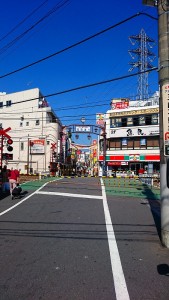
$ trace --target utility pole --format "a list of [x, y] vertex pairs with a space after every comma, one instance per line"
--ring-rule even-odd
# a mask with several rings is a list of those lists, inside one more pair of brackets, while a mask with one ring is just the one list
[[30, 142], [29, 135], [28, 133], [28, 137], [27, 144], [28, 142], [27, 147], [27, 175], [29, 175], [29, 158], [30, 146]]
[[104, 122], [104, 127], [102, 128], [103, 132], [102, 134], [103, 138], [103, 166], [102, 170], [103, 176], [107, 176], [107, 170], [106, 155], [107, 146], [106, 139], [106, 122]]
[[160, 176], [161, 210], [161, 237], [163, 245], [169, 248], [169, 187], [167, 183], [168, 180], [167, 176], [169, 176], [167, 168], [167, 161], [168, 157], [167, 148], [167, 134], [169, 130], [169, 69], [169, 0], [164, 1], [158, 1], [158, 14], [159, 22], [158, 20], [159, 38], [159, 75], [160, 97], [159, 107], [160, 119]]
[[150, 0], [143, 0], [143, 4], [154, 6], [156, 3], [158, 6], [158, 31], [159, 63], [159, 79], [160, 95], [159, 108], [160, 130], [160, 184], [161, 206], [161, 236], [162, 244], [168, 248], [169, 248], [169, 169], [169, 165], [167, 161], [169, 158], [169, 0], [160, 1]]

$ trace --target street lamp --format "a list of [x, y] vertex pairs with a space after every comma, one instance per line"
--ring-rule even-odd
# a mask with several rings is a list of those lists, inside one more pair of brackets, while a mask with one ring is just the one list
[[82, 117], [81, 120], [82, 123], [84, 124], [86, 120], [85, 117]]
[[91, 138], [90, 132], [87, 136], [88, 140], [92, 139]]

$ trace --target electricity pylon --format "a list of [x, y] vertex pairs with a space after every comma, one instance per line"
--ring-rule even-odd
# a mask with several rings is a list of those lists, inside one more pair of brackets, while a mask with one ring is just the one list
[[155, 54], [149, 50], [154, 46], [155, 42], [152, 38], [148, 37], [145, 32], [143, 28], [140, 33], [141, 34], [129, 36], [129, 39], [132, 45], [136, 45], [137, 43], [138, 47], [136, 49], [128, 50], [129, 53], [131, 57], [134, 61], [129, 63], [132, 67], [128, 70], [132, 72], [134, 68], [138, 68], [138, 73], [140, 73], [138, 76], [138, 80], [137, 99], [140, 100], [144, 100], [149, 98], [148, 79], [148, 69], [150, 69], [153, 67], [151, 63], [155, 58]]

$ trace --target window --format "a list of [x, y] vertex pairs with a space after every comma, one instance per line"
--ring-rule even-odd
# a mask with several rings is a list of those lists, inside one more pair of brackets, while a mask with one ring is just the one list
[[135, 139], [134, 142], [134, 149], [140, 149], [140, 143], [139, 139]]
[[36, 126], [40, 124], [40, 121], [38, 120], [36, 120], [35, 124]]
[[147, 141], [147, 149], [150, 149], [159, 148], [159, 137], [153, 137], [155, 138], [152, 137], [150, 138], [148, 138]]
[[158, 124], [158, 114], [153, 114], [152, 117], [152, 125], [154, 125]]
[[9, 101], [6, 101], [6, 107], [12, 106], [10, 105], [12, 104], [11, 100], [7, 100]]
[[128, 147], [126, 148], [130, 149], [133, 149], [133, 140], [132, 139], [130, 140], [129, 138], [128, 143]]
[[21, 142], [20, 146], [20, 150], [23, 151], [24, 149], [24, 142]]
[[114, 140], [115, 139], [111, 140], [110, 141], [109, 145], [110, 149], [121, 149], [121, 140], [120, 139]]
[[121, 123], [122, 127], [126, 127], [127, 125], [127, 117], [122, 117], [122, 125]]
[[115, 127], [115, 119], [114, 118], [110, 118], [110, 125], [111, 127]]
[[121, 118], [116, 118], [115, 121], [116, 127], [121, 127], [122, 122]]
[[141, 138], [140, 141], [140, 146], [145, 146], [146, 144], [146, 139], [145, 138]]
[[3, 127], [3, 124], [1, 122], [0, 124], [0, 129], [4, 128]]
[[146, 149], [146, 138], [141, 138], [140, 141], [140, 148], [142, 149]]
[[145, 115], [145, 125], [151, 125], [151, 115]]
[[139, 125], [145, 125], [145, 116], [140, 116], [139, 119]]
[[133, 116], [133, 126], [139, 126], [139, 116], [135, 116], [134, 118]]
[[0, 108], [3, 108], [3, 102], [0, 102]]
[[122, 138], [121, 143], [121, 149], [127, 149], [127, 138]]
[[26, 122], [26, 126], [29, 126], [29, 122]]
[[23, 127], [23, 122], [20, 122], [20, 127]]
[[47, 141], [47, 145], [50, 145], [50, 141]]
[[132, 117], [128, 117], [127, 120], [127, 126], [132, 126], [133, 124], [133, 118]]

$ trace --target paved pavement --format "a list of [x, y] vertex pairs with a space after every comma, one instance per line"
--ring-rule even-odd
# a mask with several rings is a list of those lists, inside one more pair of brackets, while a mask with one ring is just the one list
[[[54, 177], [47, 185], [47, 180], [23, 184], [23, 197], [19, 200], [12, 201], [9, 196], [1, 199], [0, 204], [0, 240], [1, 256], [0, 267], [1, 271], [0, 290], [0, 300], [34, 300], [38, 299], [45, 300], [53, 300], [57, 299], [70, 300], [164, 300], [169, 299], [169, 250], [162, 246], [160, 240], [160, 203], [153, 190], [147, 193], [146, 186], [138, 186], [141, 193], [145, 190], [146, 197], [135, 197], [134, 193], [121, 193], [122, 187], [119, 182], [101, 180], [97, 178], [63, 178], [55, 181]], [[126, 186], [127, 192], [130, 186]]]

